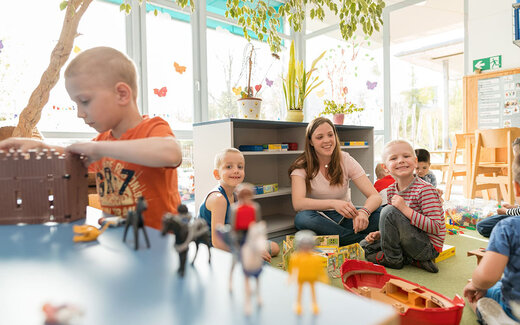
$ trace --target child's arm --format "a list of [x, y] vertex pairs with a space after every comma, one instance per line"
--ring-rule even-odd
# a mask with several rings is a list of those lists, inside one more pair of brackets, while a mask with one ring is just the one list
[[510, 208], [505, 211], [505, 214], [509, 216], [519, 216], [520, 214], [520, 207], [515, 207], [517, 208]]
[[444, 213], [440, 199], [436, 189], [430, 187], [423, 190], [420, 194], [418, 199], [418, 203], [421, 207], [423, 214], [415, 211], [409, 207], [401, 196], [397, 195], [393, 195], [391, 204], [397, 208], [409, 219], [411, 224], [425, 232], [437, 235], [441, 233], [441, 231], [445, 230], [445, 225]]
[[27, 152], [29, 150], [34, 149], [38, 150], [47, 149], [54, 149], [60, 153], [64, 153], [65, 149], [60, 146], [53, 146], [46, 144], [42, 141], [36, 139], [24, 138], [12, 138], [14, 137], [0, 141], [0, 150], [7, 150], [11, 149], [20, 150], [23, 152]]
[[221, 193], [217, 192], [213, 192], [207, 197], [206, 202], [206, 208], [211, 211], [211, 228], [212, 246], [224, 250], [229, 251], [229, 249], [222, 239], [221, 240], [217, 231], [218, 227], [225, 224], [225, 220], [227, 209], [227, 202], [225, 198]]
[[153, 167], [178, 167], [182, 161], [182, 154], [180, 146], [176, 139], [171, 137], [154, 137], [131, 140], [109, 141], [93, 141], [73, 144], [64, 149], [68, 152], [86, 155], [89, 163], [95, 162], [103, 157], [108, 157], [144, 166]]
[[465, 286], [463, 294], [471, 304], [485, 295], [486, 291], [496, 283], [501, 278], [509, 258], [506, 256], [496, 252], [488, 250], [475, 270], [474, 270], [471, 281]]

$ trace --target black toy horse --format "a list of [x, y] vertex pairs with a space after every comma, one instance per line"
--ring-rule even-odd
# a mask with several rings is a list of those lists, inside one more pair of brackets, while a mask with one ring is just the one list
[[150, 244], [144, 225], [143, 217], [142, 213], [147, 209], [147, 204], [144, 197], [139, 197], [136, 206], [136, 210], [128, 211], [126, 222], [125, 230], [124, 231], [123, 242], [125, 242], [128, 229], [131, 225], [133, 227], [134, 235], [135, 246], [135, 250], [138, 250], [139, 243], [138, 238], [138, 230], [140, 227], [143, 231], [146, 242], [148, 248], [150, 248]]
[[174, 248], [179, 253], [180, 265], [178, 272], [180, 276], [184, 276], [186, 260], [190, 242], [196, 242], [196, 252], [191, 264], [193, 265], [197, 256], [199, 244], [204, 243], [208, 248], [209, 259], [207, 263], [211, 263], [210, 236], [209, 228], [205, 220], [198, 218], [191, 223], [187, 223], [179, 216], [167, 213], [163, 216], [162, 225], [163, 223], [162, 233], [163, 237], [167, 233], [173, 233], [175, 236], [175, 243]]

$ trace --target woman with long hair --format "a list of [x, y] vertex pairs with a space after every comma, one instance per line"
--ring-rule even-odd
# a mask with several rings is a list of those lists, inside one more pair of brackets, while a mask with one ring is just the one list
[[[304, 152], [295, 161], [289, 169], [292, 187], [292, 204], [297, 213], [295, 220], [295, 225], [298, 230], [308, 229], [313, 231], [318, 235], [339, 235], [341, 246], [359, 242], [365, 238], [370, 232], [378, 230], [379, 216], [381, 197], [370, 181], [361, 165], [346, 152], [341, 151], [339, 140], [336, 129], [330, 119], [319, 117], [309, 123], [307, 127]], [[367, 199], [362, 207], [355, 207], [350, 200], [349, 193], [349, 183], [351, 179]]]

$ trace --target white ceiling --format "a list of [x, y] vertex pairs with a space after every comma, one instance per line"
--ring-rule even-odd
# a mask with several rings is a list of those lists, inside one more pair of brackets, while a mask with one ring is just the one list
[[[442, 60], [448, 60], [450, 65], [450, 74], [462, 76], [464, 67], [462, 53], [464, 49], [463, 40], [464, 34], [463, 30], [464, 22], [464, 0], [428, 0], [421, 3], [393, 11], [390, 15], [390, 37], [392, 54], [415, 64], [437, 70], [442, 70]], [[335, 15], [327, 13], [324, 22], [307, 20], [307, 34], [338, 23], [338, 19]], [[371, 48], [382, 48], [382, 29], [371, 36]], [[325, 35], [339, 39], [342, 38], [338, 29]], [[389, 0], [385, 2], [388, 7], [403, 0]]]

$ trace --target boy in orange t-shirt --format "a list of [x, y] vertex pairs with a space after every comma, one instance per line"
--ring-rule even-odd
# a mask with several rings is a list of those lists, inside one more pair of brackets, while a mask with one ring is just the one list
[[180, 199], [177, 186], [177, 174], [176, 169], [182, 162], [181, 150], [167, 122], [158, 117], [150, 119], [141, 115], [137, 105], [137, 79], [135, 65], [126, 55], [114, 49], [106, 47], [98, 47], [84, 51], [71, 61], [65, 72], [65, 86], [71, 98], [77, 105], [78, 117], [84, 119], [85, 123], [100, 133], [93, 141], [73, 144], [66, 148], [48, 145], [38, 140], [22, 138], [11, 138], [0, 142], [0, 149], [54, 149], [60, 152], [70, 152], [84, 155], [90, 171], [96, 172], [96, 183], [102, 209], [110, 214], [125, 216], [129, 209], [134, 209], [139, 197], [143, 196], [148, 202], [148, 209], [144, 214], [144, 220], [146, 225], [157, 229], [161, 228], [161, 218], [164, 213], [169, 212], [176, 214]]

